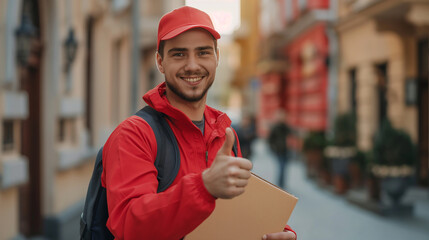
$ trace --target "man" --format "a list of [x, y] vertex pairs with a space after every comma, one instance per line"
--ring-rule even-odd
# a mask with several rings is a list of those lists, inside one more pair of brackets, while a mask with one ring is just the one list
[[271, 150], [274, 154], [276, 158], [278, 163], [278, 167], [277, 184], [280, 188], [285, 188], [285, 172], [288, 162], [288, 158], [287, 156], [288, 152], [286, 140], [288, 135], [290, 131], [288, 126], [286, 124], [285, 114], [283, 110], [278, 110], [276, 113], [276, 119], [270, 131], [268, 138], [268, 143]]
[[242, 118], [240, 122], [235, 128], [235, 130], [238, 136], [240, 144], [241, 152], [243, 157], [250, 160], [250, 159], [252, 155], [252, 145], [254, 141], [257, 137], [255, 127], [255, 119], [253, 115], [249, 114], [245, 114]]
[[[165, 82], [145, 94], [143, 99], [156, 110], [165, 114], [166, 118], [176, 137], [181, 157], [181, 164], [179, 172], [172, 185], [165, 192], [157, 193], [157, 172], [154, 165], [157, 149], [155, 136], [149, 125], [141, 118], [133, 116], [121, 123], [110, 136], [103, 149], [103, 166], [102, 185], [106, 186], [109, 216], [107, 226], [116, 239], [170, 239], [174, 240], [183, 238], [205, 220], [215, 208], [216, 198], [232, 198], [242, 194], [250, 176], [251, 162], [247, 159], [231, 156], [235, 135], [230, 127], [231, 121], [225, 114], [206, 105], [207, 92], [214, 80], [219, 58], [219, 51], [217, 47], [217, 40], [220, 36], [213, 27], [211, 20], [206, 13], [191, 7], [183, 7], [166, 14], [160, 21], [158, 31], [158, 42], [156, 60], [160, 72], [165, 75]], [[295, 239], [295, 235], [291, 230], [279, 233], [266, 234], [263, 239]]]

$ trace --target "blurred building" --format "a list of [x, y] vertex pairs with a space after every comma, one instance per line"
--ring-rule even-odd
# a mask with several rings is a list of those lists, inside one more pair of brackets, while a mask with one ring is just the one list
[[429, 8], [429, 0], [349, 0], [347, 1], [339, 1], [339, 18], [336, 27], [338, 34], [340, 51], [338, 93], [338, 112], [354, 112], [357, 118], [358, 140], [358, 147], [363, 150], [369, 150], [372, 146], [372, 138], [384, 119], [389, 119], [393, 126], [405, 130], [419, 147], [418, 177], [420, 182], [429, 183], [428, 166], [428, 66]]
[[79, 219], [97, 151], [117, 124], [130, 115], [142, 104], [141, 94], [162, 80], [154, 63], [158, 19], [166, 12], [185, 3], [181, 0], [169, 1], [147, 0], [143, 1], [133, 0], [2, 0], [0, 5], [0, 134], [2, 138], [0, 153], [0, 239], [26, 239], [37, 235], [50, 239], [79, 239]]
[[260, 0], [248, 0], [246, 1], [241, 1], [241, 26], [235, 31], [233, 36], [235, 44], [234, 53], [239, 57], [230, 66], [234, 68], [235, 72], [232, 83], [232, 86], [239, 91], [241, 99], [241, 106], [243, 115], [253, 115], [257, 113], [258, 95], [259, 90], [257, 66], [260, 57], [260, 31], [259, 27], [260, 7]]
[[405, 130], [417, 145], [419, 149], [418, 177], [420, 182], [429, 183], [428, 172], [428, 69], [429, 1], [425, 0], [280, 0], [274, 1], [260, 0], [260, 16], [261, 58], [258, 66], [260, 79], [260, 116], [259, 128], [266, 132], [275, 112], [279, 109], [284, 109], [287, 113], [287, 122], [298, 134], [289, 142], [299, 148], [304, 133], [311, 131], [325, 131], [329, 137], [333, 130], [333, 124], [337, 114], [351, 112], [357, 117], [358, 148], [365, 151], [372, 147], [374, 135], [384, 119], [389, 119], [395, 127]]
[[261, 113], [263, 117], [261, 126], [265, 132], [274, 117], [274, 113], [279, 109], [286, 110], [288, 123], [299, 135], [291, 138], [289, 142], [298, 148], [300, 144], [299, 133], [314, 130], [324, 130], [328, 127], [330, 119], [328, 105], [332, 106], [335, 112], [334, 100], [329, 97], [329, 82], [335, 83], [336, 79], [335, 71], [337, 67], [335, 63], [337, 48], [333, 25], [336, 15], [336, 1], [322, 0], [281, 0], [275, 1], [261, 0], [261, 35], [264, 43], [262, 47], [262, 57], [259, 67], [261, 75]]

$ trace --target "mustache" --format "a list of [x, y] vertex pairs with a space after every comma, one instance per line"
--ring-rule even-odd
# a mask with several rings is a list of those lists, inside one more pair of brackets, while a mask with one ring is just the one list
[[183, 71], [185, 72], [180, 72], [176, 75], [184, 77], [199, 76], [203, 76], [207, 75], [207, 71]]

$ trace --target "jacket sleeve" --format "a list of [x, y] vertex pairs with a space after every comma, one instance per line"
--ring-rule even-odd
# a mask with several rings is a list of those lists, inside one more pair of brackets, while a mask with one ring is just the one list
[[106, 187], [109, 217], [107, 226], [116, 239], [180, 239], [193, 230], [211, 214], [215, 206], [215, 199], [206, 189], [203, 182], [201, 173], [190, 174], [183, 177], [173, 186], [161, 193], [157, 193], [157, 171], [154, 165], [156, 154], [156, 140], [153, 132], [149, 125], [143, 120], [135, 118], [129, 118], [116, 129], [106, 143], [103, 152], [103, 167], [102, 184]]
[[294, 233], [296, 237], [297, 240], [297, 233], [288, 225], [286, 225], [284, 229], [284, 231], [290, 231]]

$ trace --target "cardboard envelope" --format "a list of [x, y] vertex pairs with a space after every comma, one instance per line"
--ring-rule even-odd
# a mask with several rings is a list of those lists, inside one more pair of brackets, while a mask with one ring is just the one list
[[297, 198], [265, 180], [253, 174], [252, 174], [245, 192], [241, 195], [232, 199], [220, 199], [216, 200], [216, 207], [213, 213], [199, 226], [195, 230], [185, 237], [186, 240], [260, 240], [265, 233], [282, 232], [298, 200]]

